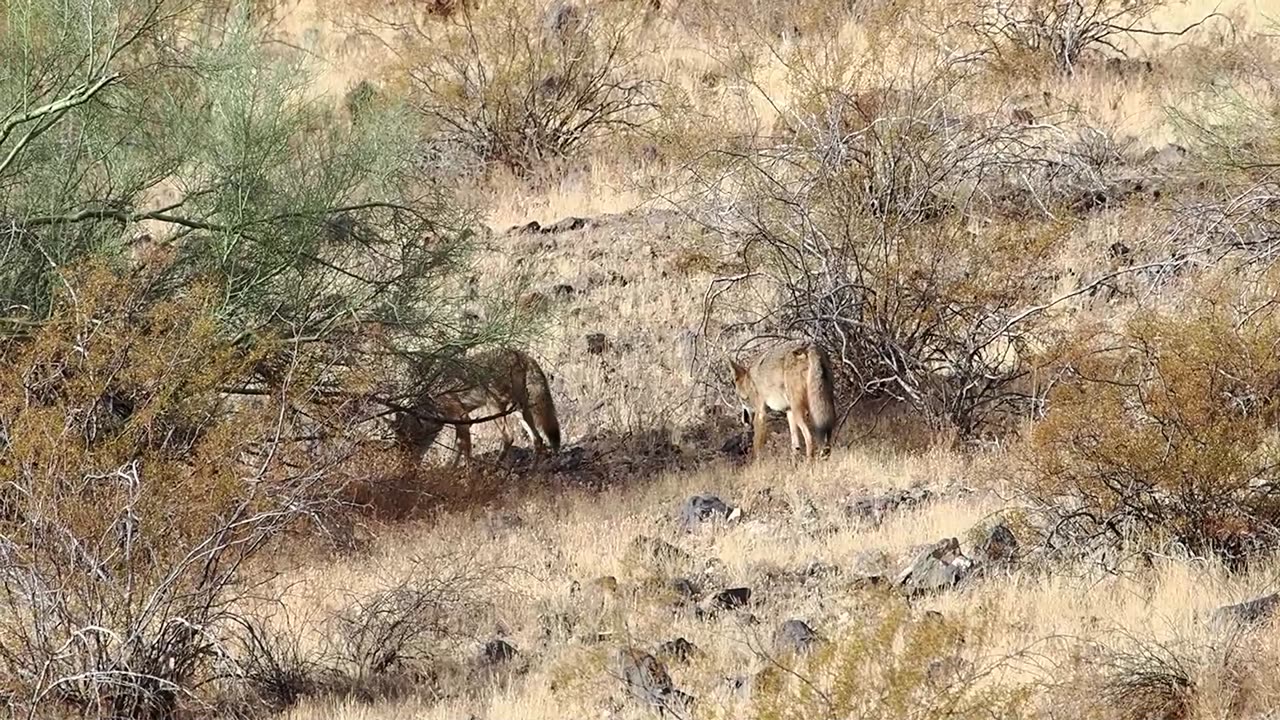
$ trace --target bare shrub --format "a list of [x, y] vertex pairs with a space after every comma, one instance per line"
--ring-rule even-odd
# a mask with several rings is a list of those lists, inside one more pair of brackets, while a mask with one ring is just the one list
[[1277, 416], [1280, 364], [1273, 351], [1280, 339], [1280, 322], [1270, 309], [1278, 287], [1274, 270], [1254, 287], [1224, 281], [1165, 309], [1140, 312], [1115, 332], [1101, 332], [1083, 341], [1051, 399], [1052, 410], [1030, 435], [1028, 492], [1051, 514], [1049, 542], [1058, 546], [1081, 541], [1118, 543], [1136, 536], [1158, 542], [1174, 542], [1195, 554], [1217, 554], [1230, 561], [1242, 561], [1247, 550], [1275, 544], [1274, 525], [1280, 517], [1276, 491], [1280, 461], [1272, 433]]
[[641, 73], [640, 15], [618, 6], [581, 7], [571, 2], [555, 3], [543, 11], [533, 2], [494, 2], [475, 9], [465, 8], [441, 22], [416, 24], [405, 49], [412, 102], [427, 121], [437, 144], [465, 146], [476, 156], [525, 174], [550, 162], [572, 158], [597, 140], [632, 132], [654, 117], [656, 107], [655, 84]]
[[68, 288], [55, 296], [53, 314], [31, 336], [4, 344], [0, 401], [0, 461], [7, 481], [0, 494], [4, 584], [0, 590], [0, 673], [10, 679], [15, 705], [24, 709], [63, 707], [88, 715], [159, 717], [204, 702], [200, 693], [226, 655], [223, 634], [237, 604], [260, 581], [246, 566], [284, 530], [324, 511], [346, 458], [340, 448], [312, 449], [293, 442], [302, 415], [290, 399], [296, 390], [287, 382], [255, 408], [243, 405], [233, 420], [226, 413], [223, 388], [241, 381], [254, 361], [218, 335], [218, 321], [207, 311], [216, 288], [193, 286], [183, 297], [154, 305], [134, 279], [91, 267], [63, 273]]
[[830, 349], [852, 397], [884, 395], [904, 400], [968, 437], [980, 433], [986, 421], [1009, 411], [1034, 413], [1039, 403], [1026, 386], [1036, 326], [1051, 303], [1036, 305], [1050, 280], [1046, 258], [1067, 229], [1049, 213], [1016, 225], [987, 223], [980, 218], [994, 207], [999, 192], [1061, 162], [1049, 161], [1053, 152], [1000, 109], [973, 109], [962, 100], [977, 86], [972, 57], [956, 56], [936, 48], [915, 49], [905, 78], [877, 65], [842, 65], [840, 56], [808, 60], [795, 70], [801, 101], [788, 113], [789, 136], [751, 148], [734, 147], [702, 155], [694, 172], [699, 216], [726, 239], [725, 255], [738, 255], [744, 271], [714, 281], [707, 297], [707, 311], [732, 307], [750, 320], [731, 330], [766, 336], [798, 335], [819, 339]]
[[1141, 24], [1158, 10], [1167, 4], [1165, 0], [1002, 0], [979, 5], [982, 18], [974, 25], [979, 34], [990, 41], [990, 48], [997, 57], [1019, 62], [1030, 56], [1046, 57], [1058, 70], [1069, 73], [1074, 71], [1087, 51], [1105, 49], [1123, 53], [1118, 44], [1124, 38], [1142, 30]]
[[444, 556], [430, 560], [418, 559], [411, 561], [409, 572], [399, 574], [381, 588], [348, 596], [345, 609], [328, 622], [331, 664], [351, 677], [351, 691], [360, 692], [381, 685], [387, 692], [386, 683], [405, 678], [430, 685], [435, 666], [446, 649], [469, 635], [479, 624], [487, 605], [482, 596], [484, 581], [480, 570], [464, 559], [454, 556]]

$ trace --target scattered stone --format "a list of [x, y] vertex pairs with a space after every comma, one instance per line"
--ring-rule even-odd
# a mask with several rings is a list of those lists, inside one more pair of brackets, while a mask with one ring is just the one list
[[706, 599], [698, 606], [696, 614], [700, 619], [708, 619], [715, 616], [719, 612], [725, 610], [736, 610], [747, 606], [750, 601], [752, 594], [751, 589], [744, 587], [723, 590]]
[[506, 234], [536, 234], [542, 232], [542, 227], [538, 221], [534, 220], [521, 225], [513, 226], [507, 229]]
[[652, 655], [636, 648], [628, 647], [619, 650], [617, 658], [619, 675], [630, 696], [641, 702], [662, 710], [687, 709], [692, 702], [692, 697], [676, 689], [664, 665]]
[[822, 579], [834, 577], [840, 574], [840, 568], [835, 565], [818, 561], [812, 561], [805, 568], [804, 573], [807, 577], [817, 579]]
[[782, 654], [803, 654], [821, 639], [806, 622], [796, 619], [784, 621], [777, 629], [773, 637], [773, 644], [775, 652]]
[[997, 523], [985, 532], [974, 553], [975, 560], [983, 565], [1002, 565], [1012, 563], [1016, 558], [1019, 548], [1018, 541], [1009, 528], [1003, 523]]
[[514, 660], [518, 653], [515, 647], [509, 643], [501, 639], [495, 639], [488, 642], [484, 647], [482, 653], [482, 659], [485, 664], [490, 665], [500, 665]]
[[662, 643], [656, 651], [659, 656], [676, 662], [687, 663], [693, 658], [703, 655], [702, 651], [693, 643], [682, 637], [677, 637], [676, 639]]
[[701, 589], [694, 582], [687, 578], [683, 577], [678, 577], [670, 579], [669, 588], [683, 601], [695, 602], [701, 597], [702, 593]]
[[1251, 625], [1260, 623], [1270, 619], [1280, 607], [1280, 593], [1274, 593], [1237, 604], [1223, 606], [1214, 611], [1211, 619], [1215, 622], [1221, 624], [1234, 623], [1244, 625]]
[[1171, 169], [1183, 163], [1188, 155], [1187, 149], [1181, 145], [1173, 144], [1168, 144], [1158, 148], [1151, 148], [1142, 156], [1142, 162], [1150, 166], [1158, 171]]
[[550, 234], [574, 231], [590, 227], [594, 224], [587, 218], [570, 216], [562, 219], [549, 226], [543, 227], [542, 232], [546, 234]]
[[603, 354], [609, 345], [607, 337], [602, 333], [590, 333], [585, 336], [587, 353], [591, 355], [599, 355]]
[[923, 504], [932, 498], [932, 492], [923, 488], [896, 490], [886, 494], [855, 499], [845, 508], [845, 513], [848, 518], [875, 526], [880, 525], [889, 514], [900, 510], [915, 507]]
[[961, 553], [957, 538], [946, 538], [924, 549], [915, 559], [896, 579], [896, 584], [909, 596], [913, 596], [946, 590], [955, 586], [967, 576], [973, 565], [972, 561]]
[[724, 440], [719, 451], [723, 454], [735, 457], [745, 457], [748, 453], [750, 446], [750, 441], [745, 433], [737, 433]]
[[713, 596], [714, 605], [723, 609], [735, 609], [747, 605], [750, 600], [752, 593], [750, 589], [745, 587], [740, 587], [723, 590]]
[[714, 495], [696, 495], [685, 501], [680, 513], [680, 525], [687, 533], [705, 521], [718, 519], [731, 520], [741, 516], [740, 509], [731, 507]]

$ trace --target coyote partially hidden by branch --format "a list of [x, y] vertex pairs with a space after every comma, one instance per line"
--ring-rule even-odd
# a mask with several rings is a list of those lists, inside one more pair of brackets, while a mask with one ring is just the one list
[[[492, 421], [498, 422], [503, 444], [499, 459], [506, 459], [515, 441], [510, 426], [511, 415], [518, 412], [521, 424], [534, 445], [536, 466], [549, 447], [551, 454], [559, 453], [561, 439], [559, 423], [546, 376], [536, 361], [524, 352], [507, 347], [475, 354], [449, 366], [410, 407], [411, 412], [397, 412], [390, 423], [398, 441], [414, 464], [418, 462], [446, 424], [454, 425], [457, 439], [451, 464], [456, 464], [461, 456], [471, 460], [470, 425]], [[473, 420], [471, 413], [478, 410], [481, 415]]]
[[798, 454], [803, 436], [806, 458], [812, 459], [818, 446], [824, 458], [830, 453], [831, 437], [836, 421], [832, 376], [828, 354], [814, 342], [801, 341], [787, 343], [763, 353], [745, 367], [733, 359], [729, 360], [737, 392], [743, 404], [742, 417], [744, 423], [753, 426], [753, 461], [759, 457], [767, 437], [766, 410], [785, 411], [790, 430], [793, 452]]

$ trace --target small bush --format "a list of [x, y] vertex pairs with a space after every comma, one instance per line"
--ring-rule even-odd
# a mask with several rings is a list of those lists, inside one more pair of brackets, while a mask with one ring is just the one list
[[145, 283], [91, 266], [62, 272], [67, 287], [57, 294], [49, 319], [29, 336], [0, 344], [0, 471], [7, 480], [0, 494], [0, 528], [4, 559], [0, 597], [0, 670], [19, 710], [61, 707], [77, 713], [135, 717], [166, 717], [200, 698], [196, 692], [213, 678], [226, 655], [225, 634], [239, 601], [254, 589], [249, 563], [287, 528], [324, 512], [345, 460], [339, 448], [313, 450], [288, 441], [298, 433], [300, 414], [288, 382], [259, 406], [243, 405], [232, 416], [223, 390], [243, 382], [255, 361], [219, 335], [219, 322], [207, 309], [217, 288], [192, 286], [180, 298], [152, 304]]
[[465, 146], [478, 157], [524, 174], [551, 162], [573, 158], [597, 140], [635, 130], [655, 116], [654, 84], [641, 73], [640, 17], [621, 7], [583, 7], [567, 1], [554, 3], [541, 12], [537, 3], [495, 2], [474, 10], [465, 8], [445, 21], [420, 25], [406, 52], [411, 98], [428, 122], [436, 144]]
[[1053, 396], [1047, 419], [1034, 428], [1030, 441], [1028, 490], [1054, 518], [1049, 539], [1053, 544], [1082, 537], [1120, 541], [1134, 534], [1148, 539], [1174, 541], [1193, 553], [1216, 554], [1238, 561], [1249, 548], [1272, 544], [1280, 509], [1275, 493], [1280, 453], [1273, 429], [1280, 409], [1280, 360], [1274, 351], [1280, 341], [1280, 318], [1268, 309], [1278, 280], [1273, 274], [1255, 293], [1241, 291], [1237, 282], [1166, 309], [1140, 312], [1116, 332], [1100, 333], [1083, 344]]

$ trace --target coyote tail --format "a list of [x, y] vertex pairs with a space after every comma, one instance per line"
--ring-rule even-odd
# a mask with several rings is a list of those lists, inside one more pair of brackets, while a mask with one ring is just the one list
[[824, 456], [830, 453], [832, 437], [837, 420], [833, 394], [833, 381], [829, 358], [825, 351], [817, 344], [810, 344], [807, 349], [808, 363], [808, 373], [807, 384], [814, 439], [821, 448]]
[[546, 375], [536, 363], [530, 361], [526, 373], [526, 383], [529, 408], [537, 426], [534, 430], [539, 433], [552, 453], [558, 453], [561, 445], [561, 432], [554, 403]]

